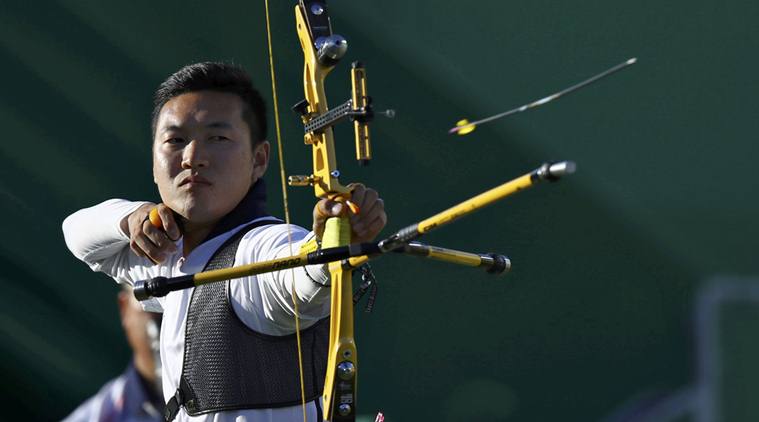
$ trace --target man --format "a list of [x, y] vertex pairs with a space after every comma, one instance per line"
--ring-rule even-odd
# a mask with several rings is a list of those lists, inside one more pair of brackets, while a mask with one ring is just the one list
[[144, 312], [132, 294], [131, 289], [122, 289], [118, 295], [118, 303], [121, 321], [127, 341], [133, 353], [132, 361], [123, 374], [107, 383], [96, 395], [88, 399], [66, 418], [62, 422], [120, 421], [127, 422], [157, 422], [163, 420], [164, 402], [160, 392], [161, 384], [160, 376], [159, 339], [158, 327], [160, 323], [159, 314]]
[[[263, 101], [243, 69], [220, 63], [198, 63], [179, 70], [158, 87], [153, 115], [153, 174], [163, 203], [157, 204], [110, 200], [69, 216], [62, 225], [68, 248], [95, 271], [105, 272], [122, 284], [159, 276], [178, 276], [203, 270], [251, 263], [290, 255], [289, 236], [295, 242], [291, 249], [296, 252], [301, 244], [321, 235], [327, 218], [349, 213], [354, 242], [371, 241], [387, 223], [383, 203], [375, 191], [355, 184], [351, 199], [360, 207], [360, 214], [352, 214], [342, 203], [322, 199], [314, 206], [313, 232], [285, 224], [266, 213], [264, 176], [268, 163], [270, 146], [266, 140], [266, 121]], [[330, 297], [326, 265], [265, 274], [176, 292], [145, 304], [146, 308], [162, 312], [161, 353], [163, 364], [163, 391], [169, 415], [183, 421], [303, 421], [295, 337], [295, 300], [301, 325], [307, 418], [312, 421], [322, 418], [319, 397], [324, 375]], [[147, 218], [154, 207], [161, 217], [162, 229], [155, 228]]]

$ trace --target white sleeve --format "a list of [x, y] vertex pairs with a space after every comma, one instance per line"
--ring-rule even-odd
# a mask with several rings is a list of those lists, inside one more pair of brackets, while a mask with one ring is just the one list
[[[89, 208], [82, 209], [67, 217], [62, 224], [62, 228], [66, 244], [75, 257], [87, 264], [93, 271], [105, 273], [121, 284], [133, 285], [135, 280], [153, 277], [158, 275], [159, 269], [144, 257], [139, 257], [133, 253], [129, 247], [129, 236], [121, 231], [120, 225], [121, 220], [146, 202], [133, 202], [121, 199], [111, 199]], [[150, 301], [143, 304], [144, 309], [152, 311], [161, 311], [157, 301]]]
[[[250, 328], [263, 333], [273, 335], [290, 334], [295, 331], [293, 296], [297, 299], [298, 311], [301, 328], [305, 328], [330, 314], [330, 300], [329, 275], [326, 265], [314, 265], [263, 274], [246, 278], [239, 283], [232, 283], [232, 300], [236, 313]], [[250, 231], [242, 239], [236, 255], [236, 263], [245, 264], [290, 256], [291, 252], [288, 239], [288, 225], [278, 224], [258, 228]], [[301, 245], [312, 238], [313, 234], [302, 228], [291, 225], [292, 247], [292, 254], [297, 254]]]

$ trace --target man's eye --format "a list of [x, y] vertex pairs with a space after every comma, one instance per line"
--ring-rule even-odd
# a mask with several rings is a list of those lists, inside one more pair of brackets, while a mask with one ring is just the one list
[[222, 142], [230, 140], [227, 137], [219, 135], [214, 135], [216, 136], [212, 136], [208, 139], [211, 141], [218, 142]]
[[182, 138], [176, 137], [166, 140], [165, 142], [172, 145], [181, 144], [185, 143], [185, 140]]

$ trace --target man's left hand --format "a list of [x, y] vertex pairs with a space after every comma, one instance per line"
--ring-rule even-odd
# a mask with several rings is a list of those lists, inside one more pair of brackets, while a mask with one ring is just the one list
[[384, 203], [376, 191], [361, 184], [356, 183], [348, 186], [352, 189], [351, 201], [360, 209], [355, 215], [346, 204], [328, 199], [322, 199], [315, 205], [313, 213], [313, 230], [318, 238], [322, 237], [327, 219], [348, 214], [352, 231], [352, 243], [370, 242], [377, 236], [384, 227], [387, 221], [387, 217], [384, 208]]

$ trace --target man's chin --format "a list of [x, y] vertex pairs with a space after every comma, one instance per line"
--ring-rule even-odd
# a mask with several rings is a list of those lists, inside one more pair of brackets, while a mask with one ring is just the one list
[[192, 202], [184, 204], [182, 211], [178, 213], [185, 222], [192, 226], [202, 226], [216, 223], [227, 213], [222, 210], [220, 210], [210, 207], [207, 203], [192, 201]]
[[183, 201], [179, 201], [175, 207], [171, 207], [184, 221], [194, 224], [201, 224], [213, 219], [209, 210], [208, 204], [203, 201], [198, 201], [197, 198], [185, 198]]
[[191, 226], [202, 226], [216, 223], [235, 207], [234, 205], [225, 200], [226, 198], [211, 194], [211, 192], [205, 192], [201, 191], [195, 193], [180, 195], [175, 196], [170, 206], [185, 222]]
[[216, 217], [208, 213], [208, 210], [190, 208], [185, 210], [181, 215], [184, 220], [188, 223], [195, 225], [199, 225], [211, 223], [216, 221], [221, 217]]

